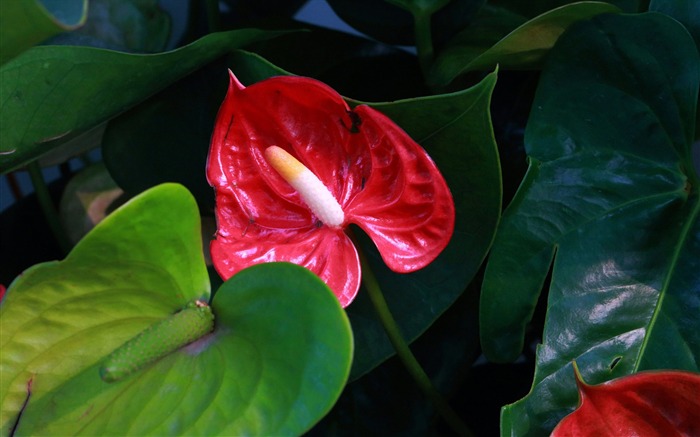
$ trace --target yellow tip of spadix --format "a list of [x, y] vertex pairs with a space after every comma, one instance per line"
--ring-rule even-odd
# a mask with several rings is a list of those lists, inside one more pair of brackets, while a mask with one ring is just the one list
[[264, 153], [267, 161], [291, 186], [295, 188], [312, 212], [325, 224], [332, 227], [342, 226], [344, 220], [344, 213], [341, 207], [331, 193], [315, 175], [299, 161], [283, 149], [277, 146], [269, 146]]
[[297, 179], [306, 170], [307, 170], [305, 166], [290, 154], [283, 149], [277, 146], [270, 146], [265, 151], [265, 157], [268, 162], [286, 181], [290, 182]]

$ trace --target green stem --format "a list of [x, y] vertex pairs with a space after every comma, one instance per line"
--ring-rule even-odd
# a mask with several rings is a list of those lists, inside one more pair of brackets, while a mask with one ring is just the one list
[[423, 76], [426, 78], [432, 65], [434, 56], [434, 48], [432, 39], [431, 22], [432, 14], [423, 12], [418, 13], [414, 13], [414, 33], [417, 55]]
[[433, 385], [431, 381], [413, 354], [405, 341], [384, 297], [379, 284], [365, 256], [358, 245], [356, 244], [361, 265], [362, 277], [362, 282], [366, 289], [381, 322], [398, 356], [418, 386], [433, 403], [437, 411], [454, 431], [461, 436], [472, 436], [474, 435]]
[[43, 177], [40, 166], [36, 160], [28, 165], [29, 175], [35, 191], [40, 207], [47, 222], [62, 252], [66, 254], [71, 250], [72, 245], [60, 221], [57, 210], [54, 205], [47, 185]]
[[207, 15], [207, 20], [210, 33], [221, 31], [221, 20], [219, 8], [219, 0], [205, 0], [206, 11]]

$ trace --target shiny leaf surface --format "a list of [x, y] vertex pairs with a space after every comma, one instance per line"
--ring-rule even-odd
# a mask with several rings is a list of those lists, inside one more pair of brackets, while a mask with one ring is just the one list
[[580, 399], [578, 409], [562, 420], [552, 433], [551, 437], [580, 437], [591, 436], [601, 437], [636, 436], [655, 437], [700, 435], [700, 417], [697, 413], [700, 409], [700, 374], [676, 371], [664, 371], [662, 372], [644, 372], [620, 378], [598, 385], [587, 385], [576, 373]]
[[[700, 63], [695, 45], [683, 27], [660, 13], [631, 16], [604, 15], [576, 25], [561, 37], [548, 59], [526, 131], [526, 145], [531, 165], [518, 193], [505, 214], [485, 274], [481, 304], [481, 340], [487, 356], [496, 361], [515, 360], [522, 351], [525, 330], [553, 261], [543, 344], [539, 347], [533, 391], [524, 399], [504, 409], [502, 416], [503, 434], [546, 433], [576, 402], [569, 369], [571, 360], [579, 362], [587, 378], [595, 383], [643, 369], [674, 368], [697, 371], [700, 358], [700, 332], [697, 328], [697, 316], [700, 312], [700, 220], [699, 180], [692, 163], [691, 148], [695, 127]], [[582, 65], [581, 56], [591, 61]]]
[[2, 410], [0, 425], [4, 435], [11, 429], [27, 397], [27, 385], [31, 383], [31, 400], [43, 398], [97, 362], [122, 343], [155, 321], [183, 307], [190, 301], [209, 297], [208, 275], [204, 265], [196, 204], [187, 191], [176, 185], [163, 185], [144, 196], [137, 197], [100, 223], [96, 229], [79, 242], [65, 260], [35, 265], [12, 283], [0, 308], [0, 343], [3, 352], [0, 391]]
[[520, 25], [499, 40], [493, 42], [483, 36], [493, 31], [493, 27], [503, 26], [505, 14], [500, 14], [492, 18], [490, 23], [477, 20], [477, 26], [471, 26], [458, 36], [441, 52], [431, 70], [431, 81], [438, 86], [446, 85], [460, 75], [470, 71], [482, 69], [492, 69], [497, 65], [503, 68], [524, 69], [538, 68], [549, 51], [563, 32], [575, 22], [587, 19], [599, 14], [620, 11], [615, 6], [600, 2], [579, 2], [550, 10]]
[[302, 434], [327, 413], [344, 387], [352, 359], [352, 335], [347, 317], [326, 285], [307, 270], [291, 264], [267, 264], [243, 271], [220, 287], [211, 304], [215, 317], [215, 331], [112, 384], [101, 380], [98, 369], [112, 350], [155, 322], [163, 320], [196, 299], [209, 298], [208, 279], [202, 257], [197, 206], [189, 193], [179, 185], [165, 184], [136, 197], [97, 226], [64, 261], [36, 266], [14, 282], [2, 304], [2, 362], [1, 389], [3, 434], [8, 434], [19, 418], [16, 435], [94, 435], [117, 434], [142, 435], [280, 435]]
[[231, 50], [256, 40], [267, 38], [276, 33], [246, 29], [209, 35], [189, 45], [173, 51], [155, 55], [135, 55], [85, 47], [53, 46], [36, 47], [0, 67], [0, 95], [4, 101], [0, 111], [0, 171], [5, 172], [27, 163], [92, 127], [113, 117], [196, 69]]

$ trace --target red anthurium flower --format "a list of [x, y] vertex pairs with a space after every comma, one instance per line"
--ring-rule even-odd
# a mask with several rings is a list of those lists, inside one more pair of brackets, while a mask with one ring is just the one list
[[354, 299], [360, 284], [360, 269], [357, 251], [345, 231], [350, 222], [359, 225], [375, 243], [383, 259], [392, 270], [403, 273], [417, 270], [432, 262], [448, 243], [454, 228], [454, 204], [447, 184], [426, 152], [386, 116], [367, 106], [361, 105], [351, 110], [339, 94], [321, 82], [304, 77], [274, 77], [245, 88], [232, 73], [229, 90], [217, 117], [207, 164], [207, 178], [216, 191], [217, 236], [211, 244], [212, 259], [219, 274], [226, 279], [245, 267], [263, 262], [286, 261], [305, 266], [327, 283], [345, 307]]

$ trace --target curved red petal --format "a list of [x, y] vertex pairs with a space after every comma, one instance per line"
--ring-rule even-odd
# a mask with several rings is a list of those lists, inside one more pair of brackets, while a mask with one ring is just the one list
[[350, 201], [346, 209], [346, 220], [358, 224], [372, 239], [385, 262], [392, 270], [403, 273], [417, 270], [432, 262], [447, 245], [453, 233], [455, 218], [454, 202], [448, 186], [435, 164], [423, 148], [414, 141], [388, 117], [367, 106], [359, 106], [354, 110], [361, 120], [360, 134], [369, 148], [372, 159], [372, 168], [363, 190]]
[[303, 266], [315, 273], [333, 290], [344, 308], [356, 297], [360, 282], [360, 266], [357, 251], [348, 236], [341, 230], [324, 227], [313, 227], [308, 229], [285, 231], [279, 231], [260, 229], [250, 229], [250, 233], [240, 238], [225, 238], [220, 236], [211, 242], [210, 249], [215, 268], [222, 278], [227, 279], [246, 267], [265, 262], [289, 262]]
[[551, 433], [552, 437], [575, 436], [594, 436], [598, 437], [629, 436], [700, 436], [700, 374], [681, 371], [649, 371], [626, 376], [598, 385], [589, 385], [580, 380], [580, 375], [576, 372], [577, 382], [581, 399], [579, 407], [572, 413], [564, 418]]
[[229, 91], [217, 117], [207, 165], [207, 176], [210, 184], [215, 187], [217, 194], [217, 216], [220, 228], [232, 226], [239, 230], [251, 221], [270, 228], [292, 228], [306, 226], [316, 221], [294, 189], [268, 164], [264, 157], [264, 150], [273, 145], [281, 147], [296, 157], [319, 178], [341, 204], [360, 188], [369, 168], [370, 158], [368, 149], [352, 135], [353, 119], [342, 97], [325, 84], [312, 79], [300, 77], [275, 77], [244, 88], [232, 74]]

